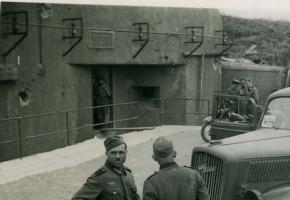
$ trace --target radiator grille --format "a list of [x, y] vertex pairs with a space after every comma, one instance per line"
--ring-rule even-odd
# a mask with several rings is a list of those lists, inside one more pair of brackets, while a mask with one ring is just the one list
[[248, 177], [248, 182], [251, 183], [263, 182], [282, 181], [286, 181], [290, 179], [290, 158], [276, 159], [270, 158], [272, 159], [250, 161], [250, 169]]
[[222, 171], [223, 165], [223, 163], [221, 159], [209, 154], [202, 152], [196, 152], [193, 154], [192, 161], [192, 167], [199, 172], [204, 179], [207, 185], [209, 192], [210, 196], [210, 200], [220, 200], [222, 182], [223, 170]]

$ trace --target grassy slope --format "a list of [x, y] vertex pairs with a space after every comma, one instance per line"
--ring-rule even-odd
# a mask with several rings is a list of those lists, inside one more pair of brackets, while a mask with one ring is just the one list
[[264, 60], [269, 64], [273, 65], [288, 66], [290, 65], [290, 23], [283, 21], [254, 20], [253, 20], [227, 16], [223, 16], [224, 30], [227, 32], [233, 32], [235, 36], [234, 45], [228, 52], [230, 57], [238, 58], [243, 56], [245, 51], [252, 45], [256, 45], [257, 55], [251, 56], [255, 59], [260, 59]]

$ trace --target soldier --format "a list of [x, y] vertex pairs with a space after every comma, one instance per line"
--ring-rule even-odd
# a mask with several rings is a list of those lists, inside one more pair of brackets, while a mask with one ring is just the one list
[[126, 159], [127, 150], [127, 146], [122, 137], [118, 136], [109, 136], [104, 142], [106, 150], [107, 159], [104, 165], [88, 178], [86, 182], [76, 194], [72, 198], [72, 200], [110, 200], [114, 199], [123, 200], [139, 200], [135, 183], [131, 170], [123, 165]]
[[241, 80], [240, 78], [240, 88], [239, 95], [242, 96], [248, 96], [248, 85], [246, 79], [242, 78]]
[[226, 93], [230, 95], [239, 95], [240, 87], [240, 81], [236, 79], [233, 79], [232, 81], [232, 85], [227, 89]]
[[[238, 112], [238, 98], [234, 97], [230, 97], [232, 98], [226, 98], [225, 101], [225, 105], [222, 106], [226, 108], [222, 108], [224, 109], [228, 109], [232, 111], [233, 112]], [[232, 81], [232, 85], [227, 89], [226, 94], [231, 95], [240, 95], [241, 88], [240, 85], [240, 81], [236, 79], [233, 79]]]
[[[101, 78], [98, 82], [98, 85], [96, 93], [96, 105], [98, 106], [102, 106], [104, 107], [96, 108], [96, 115], [98, 122], [98, 123], [102, 123], [110, 121], [110, 106], [103, 106], [110, 104], [111, 93], [104, 80], [102, 79]], [[103, 128], [108, 127], [108, 124], [103, 124], [105, 125], [99, 125], [100, 128]]]
[[257, 88], [253, 86], [252, 80], [248, 79], [247, 81], [248, 91], [248, 95], [251, 99], [252, 97], [256, 103], [258, 102], [258, 98], [259, 98], [258, 94], [258, 90]]
[[209, 200], [208, 192], [203, 179], [198, 173], [198, 172], [188, 167], [178, 166], [176, 162], [175, 163], [176, 152], [171, 141], [163, 137], [158, 137], [153, 145], [153, 154], [152, 158], [160, 165], [160, 170], [154, 174], [149, 177], [144, 183], [143, 190], [143, 200]]

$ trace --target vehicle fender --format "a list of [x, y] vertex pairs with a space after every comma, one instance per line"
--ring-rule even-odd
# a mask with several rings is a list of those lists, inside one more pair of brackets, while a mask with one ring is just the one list
[[263, 196], [259, 191], [255, 190], [250, 190], [246, 192], [243, 199], [246, 200], [265, 200]]
[[285, 186], [277, 188], [276, 188], [267, 192], [263, 194], [263, 198], [265, 198], [262, 200], [289, 200], [290, 198], [290, 186], [288, 185], [289, 186]]

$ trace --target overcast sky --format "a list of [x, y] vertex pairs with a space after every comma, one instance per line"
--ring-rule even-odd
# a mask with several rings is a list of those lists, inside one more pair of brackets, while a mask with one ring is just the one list
[[[91, 4], [114, 5], [123, 5], [146, 6], [151, 6], [174, 7], [186, 7], [213, 8], [217, 8], [224, 14], [247, 18], [257, 18], [277, 20], [285, 20], [290, 21], [290, 0], [22, 0], [22, 2], [38, 2], [61, 3]], [[12, 2], [19, 2], [19, 0], [6, 0]]]

